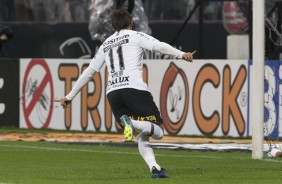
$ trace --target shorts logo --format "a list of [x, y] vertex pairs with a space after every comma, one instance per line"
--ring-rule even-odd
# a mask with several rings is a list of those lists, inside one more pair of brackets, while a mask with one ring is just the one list
[[128, 117], [132, 120], [144, 121], [157, 122], [157, 119], [155, 115], [150, 115], [152, 116], [145, 116], [147, 117], [139, 116], [135, 116], [137, 117], [131, 116]]

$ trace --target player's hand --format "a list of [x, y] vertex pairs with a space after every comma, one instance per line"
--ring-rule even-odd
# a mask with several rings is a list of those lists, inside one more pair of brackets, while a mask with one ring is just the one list
[[61, 106], [64, 108], [65, 108], [69, 105], [71, 101], [70, 101], [65, 97], [62, 98], [57, 100], [53, 100], [56, 102], [60, 102]]
[[191, 52], [187, 52], [182, 55], [182, 59], [184, 59], [184, 60], [189, 62], [193, 62], [193, 55], [197, 52], [195, 51]]

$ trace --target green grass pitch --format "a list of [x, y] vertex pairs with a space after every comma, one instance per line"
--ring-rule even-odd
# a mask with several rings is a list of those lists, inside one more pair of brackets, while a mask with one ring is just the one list
[[110, 184], [127, 184], [132, 183], [136, 184], [141, 183], [147, 184], [154, 183], [168, 183], [175, 184], [198, 183], [275, 183], [282, 183], [282, 161], [279, 159], [251, 160], [251, 153], [241, 152], [206, 152], [184, 151], [154, 149], [157, 161], [165, 168], [170, 176], [168, 179], [152, 179], [147, 166], [139, 154], [137, 148], [89, 145], [66, 144], [62, 144], [46, 142], [28, 142], [16, 141], [12, 142], [0, 141], [0, 183], [3, 184], [85, 184], [97, 184], [101, 183]]

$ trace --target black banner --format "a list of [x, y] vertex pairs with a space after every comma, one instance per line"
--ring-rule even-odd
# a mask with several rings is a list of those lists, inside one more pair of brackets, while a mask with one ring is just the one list
[[14, 126], [19, 127], [19, 60], [17, 59], [0, 59], [0, 127], [7, 126]]
[[[7, 53], [6, 57], [19, 58], [92, 58], [96, 52], [101, 43], [98, 41], [92, 41], [88, 28], [88, 23], [58, 23], [54, 24], [42, 23], [10, 23], [5, 25], [10, 26], [14, 33], [14, 37], [8, 42], [3, 44]], [[202, 28], [203, 28], [202, 34], [200, 36], [199, 28], [199, 24], [193, 23], [188, 23], [183, 30], [174, 44], [174, 46], [184, 51], [190, 51], [198, 50], [197, 55], [201, 50], [202, 59], [226, 59], [226, 36], [228, 35], [221, 22], [216, 22], [214, 23], [204, 23]], [[181, 20], [176, 22], [152, 22], [148, 25], [152, 28], [152, 36], [159, 40], [170, 44], [182, 25]], [[156, 55], [150, 55], [148, 59], [159, 59], [154, 57]]]

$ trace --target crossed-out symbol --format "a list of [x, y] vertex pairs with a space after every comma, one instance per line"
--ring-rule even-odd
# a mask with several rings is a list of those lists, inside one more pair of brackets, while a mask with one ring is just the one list
[[[53, 84], [52, 79], [51, 73], [47, 64], [45, 60], [43, 59], [33, 59], [31, 61], [27, 67], [24, 77], [23, 82], [23, 88], [22, 90], [24, 95], [23, 96], [23, 102], [22, 104], [23, 108], [23, 112], [26, 123], [29, 128], [35, 128], [34, 125], [38, 122], [33, 122], [33, 120], [29, 118], [33, 110], [34, 110], [38, 101], [39, 103], [43, 93], [43, 92], [48, 85], [50, 86], [50, 102], [53, 102], [54, 100]], [[29, 76], [31, 71], [35, 66], [44, 68], [45, 74], [39, 84], [34, 91], [32, 98], [28, 104], [27, 104], [26, 100], [26, 96], [25, 96], [28, 77]], [[48, 110], [46, 119], [45, 119], [41, 128], [48, 128], [52, 115], [52, 108], [51, 106]]]

